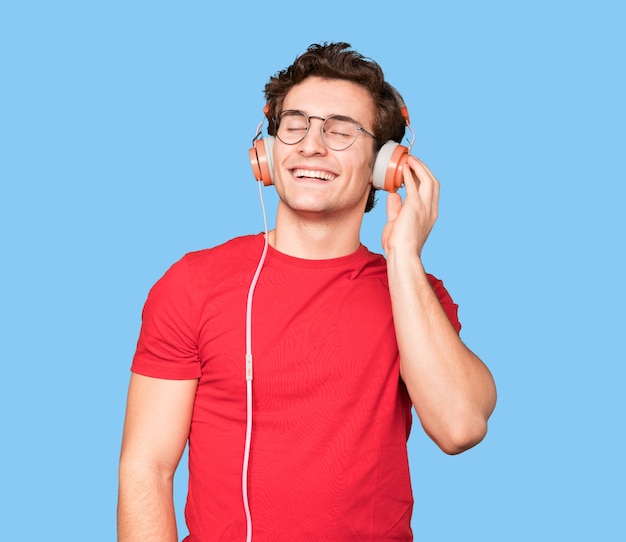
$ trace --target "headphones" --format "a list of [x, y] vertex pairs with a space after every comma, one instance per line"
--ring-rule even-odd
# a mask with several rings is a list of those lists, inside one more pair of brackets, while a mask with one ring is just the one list
[[[373, 187], [395, 193], [403, 184], [403, 168], [407, 161], [411, 149], [389, 139], [379, 150], [376, 159], [373, 170]], [[274, 136], [261, 137], [262, 121], [258, 126], [252, 147], [249, 151], [249, 156], [254, 177], [258, 181], [262, 181], [265, 186], [273, 185], [273, 147], [275, 140]], [[398, 92], [393, 89], [401, 113], [406, 122], [407, 127], [412, 131], [407, 107]], [[267, 118], [269, 109], [267, 103], [264, 108], [264, 113]]]

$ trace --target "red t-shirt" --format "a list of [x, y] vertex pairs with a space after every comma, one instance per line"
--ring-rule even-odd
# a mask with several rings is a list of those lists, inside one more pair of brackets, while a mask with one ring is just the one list
[[[303, 260], [290, 257], [270, 248], [252, 299], [252, 351], [254, 358], [253, 405], [253, 431], [248, 480], [254, 542], [285, 540], [291, 541], [412, 540], [410, 524], [413, 504], [406, 445], [411, 426], [411, 402], [399, 375], [399, 357], [392, 319], [385, 259], [361, 246], [353, 255], [329, 260]], [[171, 379], [199, 379], [189, 439], [189, 492], [185, 511], [190, 541], [245, 540], [246, 524], [241, 489], [246, 420], [245, 337], [246, 302], [248, 290], [263, 248], [263, 235], [240, 237], [220, 246], [186, 255], [153, 286], [144, 309], [142, 326], [132, 370], [143, 375]], [[453, 325], [459, 330], [457, 308], [439, 280], [428, 277]]]

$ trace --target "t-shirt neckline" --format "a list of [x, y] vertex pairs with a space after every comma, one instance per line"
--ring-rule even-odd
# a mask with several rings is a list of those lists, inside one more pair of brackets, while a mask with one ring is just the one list
[[[304, 268], [329, 268], [347, 266], [355, 263], [368, 256], [369, 252], [366, 246], [361, 243], [355, 251], [347, 255], [335, 258], [317, 260], [311, 259], [304, 259], [288, 255], [279, 251], [271, 246], [268, 246], [268, 251], [267, 256], [268, 260], [286, 265]], [[256, 236], [261, 245], [265, 242], [264, 237], [264, 233], [261, 233]]]

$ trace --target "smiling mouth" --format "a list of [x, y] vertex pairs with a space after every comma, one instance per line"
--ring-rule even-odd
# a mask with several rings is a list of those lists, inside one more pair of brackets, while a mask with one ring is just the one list
[[318, 179], [324, 181], [329, 181], [334, 179], [337, 177], [333, 174], [325, 171], [317, 170], [295, 169], [291, 171], [295, 177], [300, 178]]

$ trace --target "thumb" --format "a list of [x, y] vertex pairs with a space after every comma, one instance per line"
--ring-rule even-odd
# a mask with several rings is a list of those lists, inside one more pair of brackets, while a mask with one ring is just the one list
[[391, 221], [395, 220], [400, 212], [402, 205], [402, 201], [401, 196], [397, 193], [389, 193], [387, 197], [386, 205], [387, 215], [387, 220]]

